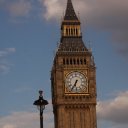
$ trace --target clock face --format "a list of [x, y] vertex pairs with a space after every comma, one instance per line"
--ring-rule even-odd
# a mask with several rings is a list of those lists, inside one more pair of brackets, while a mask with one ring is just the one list
[[88, 93], [88, 84], [87, 79], [84, 74], [83, 74], [79, 72], [75, 72], [77, 71], [73, 72], [72, 72], [67, 75], [65, 82], [65, 92], [68, 93]]

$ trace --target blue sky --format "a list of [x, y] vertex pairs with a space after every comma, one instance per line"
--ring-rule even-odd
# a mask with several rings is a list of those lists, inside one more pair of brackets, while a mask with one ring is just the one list
[[[33, 0], [0, 0], [0, 102], [0, 127], [3, 128], [24, 128], [22, 127], [34, 128], [39, 126], [39, 118], [38, 112], [33, 104], [34, 100], [38, 99], [38, 90], [42, 89], [44, 92], [44, 98], [48, 100], [50, 104], [46, 108], [44, 115], [45, 125], [48, 123], [47, 128], [53, 128], [53, 119], [51, 103], [50, 74], [53, 60], [57, 46], [60, 40], [60, 25], [66, 5], [67, 0], [37, 0], [36, 2]], [[97, 68], [97, 99], [98, 103], [97, 107], [98, 127], [111, 128], [128, 128], [128, 99], [127, 101], [128, 93], [128, 67], [127, 69], [128, 61], [128, 17], [126, 12], [128, 11], [128, 2], [125, 0], [91, 0], [72, 0], [76, 13], [79, 14], [82, 24], [82, 29], [83, 39], [87, 47], [91, 47], [94, 55]]]

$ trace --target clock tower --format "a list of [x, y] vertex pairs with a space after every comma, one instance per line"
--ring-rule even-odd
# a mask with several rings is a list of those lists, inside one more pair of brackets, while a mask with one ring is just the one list
[[81, 29], [81, 24], [74, 10], [71, 0], [67, 0], [67, 6], [64, 18], [63, 19], [61, 26], [61, 36], [60, 43], [57, 49], [56, 55], [55, 56], [51, 73], [51, 83], [52, 99], [54, 118], [55, 128], [95, 128], [97, 127], [96, 114], [96, 69], [93, 56], [91, 50], [88, 49], [85, 45], [82, 38]]

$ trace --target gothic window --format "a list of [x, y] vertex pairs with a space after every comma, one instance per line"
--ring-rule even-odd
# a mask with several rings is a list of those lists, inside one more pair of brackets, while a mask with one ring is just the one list
[[84, 59], [84, 64], [86, 64], [86, 59]]
[[65, 59], [63, 59], [63, 63], [65, 66]]
[[73, 35], [73, 29], [71, 29], [71, 35]]
[[81, 58], [80, 60], [80, 64], [83, 64], [83, 60]]
[[69, 64], [69, 60], [67, 58], [66, 62], [67, 66]]
[[76, 29], [76, 35], [78, 35], [78, 29]]
[[76, 60], [74, 58], [73, 60], [73, 64], [75, 65], [76, 64]]
[[75, 28], [74, 30], [74, 35], [76, 35]]
[[69, 36], [70, 34], [70, 27], [69, 29]]
[[66, 29], [66, 35], [68, 35], [68, 29]]
[[77, 63], [79, 66], [79, 59], [77, 59]]
[[72, 59], [70, 59], [70, 63], [72, 66]]

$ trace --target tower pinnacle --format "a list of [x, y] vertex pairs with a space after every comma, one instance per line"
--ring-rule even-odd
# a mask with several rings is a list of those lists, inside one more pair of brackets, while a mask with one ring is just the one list
[[67, 3], [66, 14], [65, 12], [64, 20], [78, 20], [78, 18], [74, 10], [73, 5], [71, 0], [68, 0]]
[[80, 24], [81, 24], [77, 16], [73, 7], [72, 1], [71, 0], [67, 0], [67, 6], [65, 14], [64, 19], [62, 22], [61, 27], [61, 42], [59, 46], [59, 50], [62, 51], [75, 51], [73, 52], [80, 51], [87, 51], [87, 48], [86, 48], [82, 39], [81, 28]]

